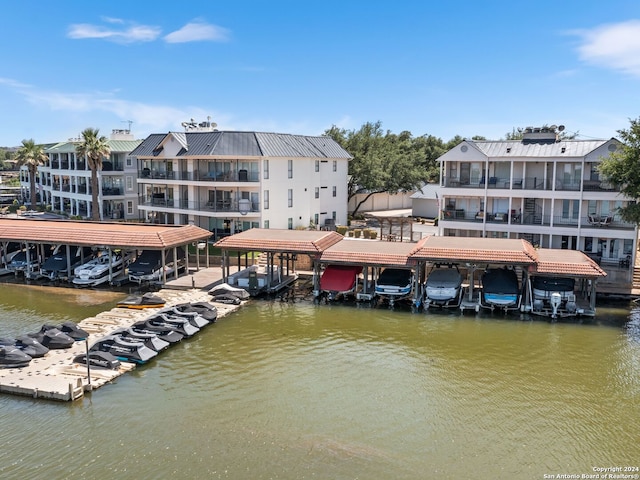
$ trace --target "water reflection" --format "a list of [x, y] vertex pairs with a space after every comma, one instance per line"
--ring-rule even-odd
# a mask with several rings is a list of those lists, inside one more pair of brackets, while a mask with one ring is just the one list
[[[55, 478], [114, 476], [121, 478], [329, 478], [506, 478], [519, 479], [542, 478], [545, 473], [590, 473], [592, 465], [622, 465], [636, 462], [640, 412], [639, 369], [640, 347], [635, 310], [603, 307], [602, 317], [588, 324], [525, 321], [494, 315], [464, 316], [453, 312], [416, 314], [406, 311], [299, 302], [256, 301], [204, 330], [201, 334], [74, 404], [56, 404], [0, 395], [0, 423], [8, 440], [0, 453], [0, 472], [4, 477]], [[68, 311], [46, 312], [46, 304], [36, 306], [40, 314], [77, 317], [93, 307], [68, 302]], [[31, 310], [3, 302], [6, 311]]]

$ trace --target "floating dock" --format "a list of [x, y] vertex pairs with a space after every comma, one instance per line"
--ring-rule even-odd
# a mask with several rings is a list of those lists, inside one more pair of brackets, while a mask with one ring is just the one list
[[[63, 401], [72, 401], [82, 398], [85, 392], [99, 388], [125, 373], [134, 369], [136, 364], [121, 361], [120, 369], [114, 370], [93, 367], [88, 371], [86, 364], [73, 363], [73, 358], [86, 353], [87, 344], [83, 341], [77, 341], [71, 348], [51, 350], [42, 358], [34, 358], [26, 367], [0, 369], [0, 392], [43, 399]], [[89, 333], [88, 346], [119, 328], [126, 327], [153, 314], [162, 308], [150, 308], [140, 310], [121, 308], [116, 308], [88, 318], [78, 323], [81, 328]], [[165, 289], [157, 292], [166, 302], [163, 308], [182, 303], [208, 302], [217, 307], [218, 319], [237, 309], [241, 306], [213, 302], [211, 296], [204, 290], [177, 290]]]

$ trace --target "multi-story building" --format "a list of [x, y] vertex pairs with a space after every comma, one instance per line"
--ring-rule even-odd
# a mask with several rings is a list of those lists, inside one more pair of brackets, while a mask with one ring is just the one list
[[617, 150], [621, 145], [618, 140], [564, 140], [559, 138], [558, 129], [554, 126], [548, 128], [526, 128], [522, 140], [504, 141], [481, 141], [465, 140], [439, 158], [441, 170], [441, 215], [438, 226], [440, 235], [479, 237], [523, 238], [540, 247], [581, 250], [600, 262], [613, 281], [630, 281], [632, 273], [629, 267], [634, 265], [638, 233], [636, 225], [623, 221], [618, 214], [618, 208], [627, 205], [630, 200], [622, 196], [619, 190], [599, 175], [598, 166], [601, 160]]
[[218, 131], [208, 122], [198, 123], [185, 123], [186, 131], [150, 135], [131, 154], [138, 164], [138, 209], [142, 220], [160, 223], [179, 224], [191, 223], [209, 230], [218, 237], [256, 227], [292, 229], [313, 226], [323, 227], [328, 224], [347, 223], [347, 181], [349, 154], [329, 137], [254, 132]]
[[[44, 165], [38, 167], [38, 185], [41, 201], [55, 210], [71, 216], [91, 218], [92, 213], [91, 171], [85, 158], [76, 155], [76, 147], [81, 139], [71, 139], [44, 149], [49, 158]], [[129, 130], [113, 130], [108, 141], [111, 152], [109, 159], [103, 160], [102, 171], [98, 172], [100, 189], [98, 193], [99, 205], [101, 209], [101, 219], [138, 219], [136, 208], [137, 194], [136, 183], [137, 169], [135, 163], [127, 155], [143, 141], [135, 139]], [[23, 180], [24, 188], [29, 189], [28, 171], [27, 178]]]

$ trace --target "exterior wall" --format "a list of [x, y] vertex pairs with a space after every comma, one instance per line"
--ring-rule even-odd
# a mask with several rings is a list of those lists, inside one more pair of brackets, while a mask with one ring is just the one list
[[412, 201], [412, 216], [417, 217], [422, 217], [434, 219], [439, 217], [439, 203], [437, 199], [432, 199], [414, 198]]
[[[409, 192], [402, 192], [397, 194], [379, 193], [374, 194], [363, 203], [358, 210], [358, 212], [389, 210], [406, 209], [412, 208], [413, 200], [412, 202], [411, 195], [415, 192], [411, 191]], [[348, 211], [353, 212], [357, 205], [369, 194], [357, 194], [349, 200]]]

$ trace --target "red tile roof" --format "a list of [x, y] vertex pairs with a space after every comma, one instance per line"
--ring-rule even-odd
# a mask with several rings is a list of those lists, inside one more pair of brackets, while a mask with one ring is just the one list
[[222, 239], [214, 244], [224, 250], [243, 251], [278, 252], [318, 254], [335, 244], [341, 241], [344, 237], [336, 232], [330, 231], [316, 231], [277, 229], [262, 229], [254, 228]]
[[116, 223], [38, 220], [28, 219], [0, 219], [0, 241], [27, 241], [32, 242], [58, 244], [62, 243], [81, 246], [105, 246], [134, 248], [161, 249], [175, 247], [198, 241], [206, 240], [211, 236], [210, 232], [194, 225], [157, 225], [126, 223]]
[[535, 267], [534, 272], [540, 274], [558, 276], [585, 277], [603, 277], [607, 275], [605, 271], [594, 261], [582, 252], [573, 250], [545, 249], [539, 249], [537, 266]]
[[461, 261], [475, 263], [485, 263], [519, 265], [527, 265], [534, 264], [538, 257], [537, 252], [528, 241], [520, 239], [502, 239], [467, 237], [430, 236], [425, 243], [413, 256], [418, 259], [429, 261]]
[[411, 266], [417, 263], [411, 256], [425, 243], [426, 238], [421, 240], [417, 243], [395, 242], [390, 242], [370, 240], [358, 240], [345, 238], [344, 240], [330, 247], [322, 253], [320, 261], [324, 263], [339, 264], [350, 264], [383, 266], [402, 265]]

